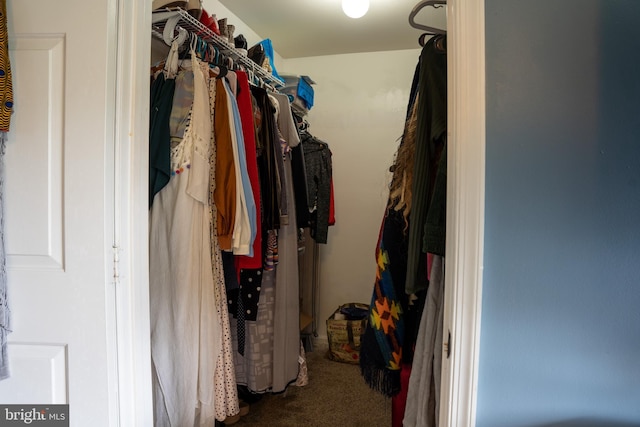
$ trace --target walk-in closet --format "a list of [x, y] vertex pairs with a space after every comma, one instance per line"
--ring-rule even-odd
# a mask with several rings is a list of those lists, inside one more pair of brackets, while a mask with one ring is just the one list
[[[6, 13], [15, 99], [11, 132], [5, 136], [7, 194], [7, 296], [3, 296], [1, 401], [8, 404], [47, 403], [41, 415], [54, 408], [75, 426], [326, 426], [436, 425], [450, 398], [439, 393], [438, 350], [444, 347], [443, 304], [447, 159], [447, 6], [442, 0], [364, 1], [366, 8], [354, 11], [351, 2], [201, 0], [131, 2], [62, 0], [59, 5], [33, 0], [36, 5], [8, 1]], [[419, 206], [419, 225], [411, 220]]]
[[56, 425], [73, 427], [250, 426], [635, 427], [639, 426], [640, 294], [638, 275], [640, 188], [638, 50], [640, 46], [640, 3], [632, 0], [567, 0], [549, 5], [523, 0], [0, 0], [0, 424]]
[[[313, 376], [320, 363], [349, 371], [360, 390], [334, 390], [333, 418], [328, 413], [311, 425], [328, 425], [351, 411], [356, 425], [438, 426], [443, 314], [446, 196], [447, 73], [445, 1], [421, 1], [404, 11], [404, 33], [410, 34], [410, 43], [394, 42], [409, 49], [360, 48], [328, 49], [307, 41], [286, 44], [282, 28], [260, 25], [260, 35], [250, 27], [268, 8], [245, 2], [154, 2], [152, 21], [149, 163], [149, 237], [151, 352], [155, 425], [293, 425], [304, 421], [304, 408], [269, 422], [268, 414], [280, 406], [295, 405], [319, 379]], [[348, 402], [355, 394], [376, 403], [377, 416]], [[292, 17], [270, 4], [271, 24]], [[359, 19], [342, 16], [348, 25], [359, 25]], [[317, 405], [311, 399], [304, 404], [310, 412]], [[317, 404], [331, 399], [317, 395]], [[338, 342], [344, 326], [345, 342]]]

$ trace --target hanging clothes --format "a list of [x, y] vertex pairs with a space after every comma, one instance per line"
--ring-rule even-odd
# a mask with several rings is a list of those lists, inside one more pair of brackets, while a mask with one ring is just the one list
[[305, 169], [307, 176], [307, 194], [309, 198], [307, 203], [310, 211], [309, 218], [309, 226], [311, 231], [311, 235], [317, 243], [327, 243], [331, 197], [332, 159], [332, 154], [327, 143], [313, 136], [308, 132], [301, 133], [301, 144], [304, 155]]
[[[417, 131], [418, 135], [417, 144], [423, 144], [426, 149], [420, 150], [416, 149], [416, 157], [424, 155], [424, 162], [416, 160], [415, 167], [424, 166], [418, 171], [418, 188], [422, 184], [429, 191], [425, 197], [419, 198], [418, 205], [414, 204], [411, 213], [413, 222], [415, 210], [421, 209], [423, 221], [410, 232], [410, 237], [419, 238], [415, 243], [421, 249], [417, 252], [421, 262], [417, 263], [420, 269], [424, 266], [427, 276], [427, 299], [418, 332], [415, 353], [420, 356], [414, 359], [409, 384], [409, 390], [403, 427], [437, 427], [441, 397], [440, 392], [443, 337], [444, 276], [446, 232], [446, 198], [447, 176], [446, 119], [446, 107], [441, 104], [446, 98], [446, 72], [445, 37], [433, 37], [425, 47], [430, 49], [422, 57], [426, 62], [421, 65], [426, 72], [420, 74], [422, 79], [427, 79], [428, 84], [421, 88], [419, 97], [428, 98], [428, 103], [419, 103], [419, 111], [429, 111], [427, 124], [418, 124]], [[420, 288], [420, 272], [412, 286]], [[417, 191], [415, 179], [412, 191]], [[407, 293], [412, 285], [407, 281]], [[427, 206], [419, 204], [427, 199]], [[407, 277], [412, 273], [408, 266]], [[439, 107], [445, 111], [438, 111]]]
[[[232, 140], [232, 145], [236, 179], [236, 215], [232, 237], [232, 249], [234, 254], [239, 255], [251, 255], [256, 219], [256, 209], [248, 173], [243, 135], [237, 103], [234, 92], [226, 80], [222, 80], [226, 96], [228, 108], [231, 113], [229, 116]], [[227, 76], [234, 75], [236, 73], [228, 73]]]
[[[173, 45], [167, 67], [173, 70], [171, 87], [161, 78], [154, 93], [163, 101], [162, 115], [156, 114], [154, 123], [162, 133], [162, 150], [152, 150], [162, 168], [151, 165], [158, 182], [150, 199], [150, 286], [154, 412], [156, 426], [202, 426], [224, 421], [239, 413], [237, 385], [247, 385], [253, 391], [281, 392], [298, 378], [300, 346], [297, 226], [291, 169], [290, 147], [300, 144], [288, 99], [259, 87], [250, 87], [248, 74], [209, 66], [197, 58], [196, 53], [205, 58], [214, 52], [203, 47], [202, 39], [192, 36], [190, 60], [182, 60], [182, 72], [177, 73], [177, 45]], [[219, 70], [226, 71], [224, 78], [212, 78]]]
[[405, 287], [406, 292], [410, 294], [427, 288], [428, 283], [426, 279], [426, 252], [423, 245], [426, 219], [431, 200], [439, 159], [446, 139], [447, 121], [447, 67], [446, 52], [440, 46], [444, 44], [444, 35], [431, 38], [425, 45], [420, 56], [421, 64], [419, 82], [419, 95], [417, 101], [417, 112], [419, 119], [417, 123], [417, 128], [414, 173], [412, 185], [412, 191], [411, 224], [409, 229], [408, 246], [407, 277]]
[[176, 427], [211, 425], [215, 417], [214, 398], [215, 364], [222, 347], [221, 325], [216, 310], [210, 236], [211, 221], [209, 207], [209, 154], [211, 135], [210, 109], [207, 83], [208, 65], [200, 62], [192, 51], [192, 65], [194, 77], [194, 98], [191, 117], [182, 141], [171, 149], [171, 180], [156, 196], [150, 214], [150, 283], [151, 347], [155, 417], [155, 425]]
[[11, 326], [11, 311], [9, 306], [7, 284], [6, 259], [4, 233], [4, 178], [5, 174], [4, 159], [6, 144], [4, 132], [0, 137], [0, 381], [9, 378], [10, 374], [8, 355], [8, 334], [12, 331]]
[[253, 236], [253, 244], [251, 254], [246, 256], [237, 256], [236, 261], [237, 269], [257, 269], [262, 267], [262, 225], [259, 176], [256, 152], [257, 153], [252, 99], [247, 72], [236, 72], [238, 79], [239, 92], [237, 98], [245, 146], [247, 169], [256, 209], [256, 217], [255, 232]]
[[300, 144], [292, 148], [291, 153], [291, 162], [295, 201], [295, 205], [297, 217], [297, 222], [298, 228], [308, 228], [310, 223], [310, 211], [306, 168], [305, 164], [303, 146]]
[[1, 0], [0, 3], [0, 132], [9, 132], [11, 116], [13, 113], [13, 98], [12, 75], [9, 53], [8, 42], [7, 15], [6, 0]]
[[231, 113], [224, 84], [221, 80], [216, 80], [215, 120], [214, 124], [216, 135], [216, 144], [217, 154], [215, 172], [215, 180], [217, 184], [215, 189], [214, 200], [217, 210], [217, 232], [221, 250], [231, 251], [233, 246], [233, 233], [236, 217], [237, 202], [238, 198], [236, 180], [241, 178], [236, 176], [232, 135], [233, 129], [229, 126]]
[[[267, 93], [264, 89], [252, 86], [251, 91], [256, 100], [256, 105], [260, 112], [260, 118], [257, 124], [257, 152], [261, 191], [263, 227], [263, 239], [267, 231], [280, 229], [281, 198], [282, 192], [280, 168], [278, 164], [279, 161], [275, 145], [275, 123], [273, 119], [275, 111], [268, 98]], [[263, 251], [266, 245], [266, 240], [263, 240]]]
[[[271, 183], [275, 190], [262, 182], [262, 198], [275, 194], [284, 186], [285, 194], [274, 204], [276, 211], [272, 215], [279, 214], [279, 230], [263, 230], [263, 236], [268, 245], [264, 253], [272, 257], [265, 260], [264, 270], [240, 269], [240, 296], [230, 309], [236, 313], [236, 318], [231, 320], [232, 328], [238, 332], [234, 336], [234, 344], [238, 350], [236, 372], [238, 383], [255, 392], [281, 392], [298, 377], [300, 339], [299, 330], [299, 291], [296, 213], [290, 204], [294, 201], [291, 173], [289, 141], [297, 142], [297, 133], [289, 115], [290, 107], [288, 99], [256, 91], [263, 101], [268, 101], [269, 105], [262, 104], [261, 112], [262, 150], [261, 155], [266, 157], [259, 162], [261, 176], [270, 176], [263, 168], [272, 166], [271, 172], [277, 172], [276, 159], [271, 157], [279, 157], [283, 164], [283, 175], [276, 173]], [[233, 304], [236, 298], [230, 298]]]
[[[210, 235], [213, 275], [214, 283], [213, 283], [217, 314], [221, 324], [222, 346], [216, 362], [214, 382], [215, 396], [214, 395], [215, 416], [218, 421], [222, 421], [239, 413], [239, 404], [234, 365], [233, 350], [227, 305], [227, 297], [221, 252], [217, 236], [217, 228], [215, 222], [217, 216], [216, 207], [213, 202], [216, 188], [215, 173], [209, 173], [209, 201]], [[208, 85], [209, 93], [211, 123], [215, 122], [215, 112], [216, 80], [210, 80]], [[211, 171], [215, 170], [217, 152], [215, 142], [215, 132], [211, 132], [211, 140], [209, 164]]]
[[402, 213], [392, 209], [387, 209], [381, 228], [376, 249], [377, 272], [373, 295], [371, 299], [369, 321], [361, 340], [360, 359], [361, 372], [368, 385], [375, 390], [389, 397], [397, 395], [401, 389], [400, 375], [403, 361], [403, 350], [405, 339], [405, 323], [404, 314], [408, 306], [408, 297], [404, 292], [404, 282], [406, 275], [406, 238], [404, 234], [405, 221]]
[[[150, 91], [151, 100], [150, 111], [149, 154], [149, 208], [151, 208], [155, 195], [168, 184], [171, 175], [170, 152], [170, 118], [175, 88], [175, 76], [173, 73], [161, 72], [152, 83]], [[171, 55], [175, 55], [175, 50], [177, 50], [177, 43], [171, 50]]]
[[290, 146], [297, 146], [300, 142], [295, 124], [291, 115], [291, 107], [287, 95], [272, 94], [272, 98], [277, 116], [277, 128], [281, 137], [280, 154], [283, 160], [285, 189], [286, 200], [289, 204], [287, 211], [288, 221], [282, 223], [278, 235], [278, 246], [279, 262], [276, 272], [276, 289], [274, 326], [273, 371], [272, 392], [283, 392], [288, 385], [296, 381], [298, 375], [300, 342], [299, 319], [300, 314], [299, 305], [298, 235], [296, 212], [293, 207], [294, 195], [292, 180]]
[[438, 427], [438, 422], [440, 402], [440, 383], [442, 364], [443, 314], [444, 302], [444, 260], [442, 256], [437, 255], [433, 257], [426, 303], [423, 313], [415, 349], [416, 356], [414, 359], [408, 387], [408, 396], [403, 423], [403, 427]]
[[[444, 255], [444, 218], [446, 207], [446, 159], [445, 149], [446, 127], [446, 54], [440, 49], [441, 37], [434, 37], [423, 47], [413, 80], [404, 132], [391, 170], [393, 174], [387, 206], [376, 251], [377, 273], [370, 308], [370, 320], [363, 337], [360, 355], [361, 371], [366, 382], [374, 389], [388, 396], [394, 396], [394, 427], [400, 426], [406, 402], [413, 399], [412, 393], [399, 393], [404, 388], [410, 386], [416, 367], [408, 367], [416, 360], [423, 362], [424, 354], [414, 350], [419, 334], [428, 334], [421, 328], [425, 310], [424, 306], [428, 288], [426, 247]], [[401, 372], [411, 372], [409, 381], [401, 382]], [[445, 168], [439, 169], [441, 163]]]
[[[405, 388], [403, 393], [402, 371], [407, 363], [405, 349], [405, 318], [409, 308], [409, 300], [404, 291], [404, 284], [406, 277], [407, 231], [411, 204], [410, 188], [413, 166], [411, 160], [415, 145], [415, 126], [417, 118], [415, 105], [410, 104], [407, 122], [396, 155], [395, 163], [391, 168], [393, 174], [387, 206], [382, 223], [376, 251], [377, 272], [370, 306], [369, 320], [361, 341], [360, 358], [361, 373], [370, 387], [386, 396], [393, 397], [393, 420], [397, 419], [398, 408], [404, 407]], [[401, 404], [395, 401], [402, 399]]]

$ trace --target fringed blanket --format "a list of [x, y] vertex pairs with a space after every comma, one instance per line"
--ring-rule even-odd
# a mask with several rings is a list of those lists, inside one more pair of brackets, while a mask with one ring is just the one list
[[377, 270], [376, 279], [370, 307], [369, 322], [362, 339], [360, 353], [360, 366], [363, 377], [371, 388], [389, 397], [396, 395], [400, 390], [400, 373], [403, 357], [403, 347], [405, 340], [405, 332], [404, 315], [406, 310], [408, 299], [404, 291], [406, 272], [406, 260], [407, 242], [403, 230], [406, 226], [403, 214], [392, 209], [387, 209], [381, 228], [376, 250]]

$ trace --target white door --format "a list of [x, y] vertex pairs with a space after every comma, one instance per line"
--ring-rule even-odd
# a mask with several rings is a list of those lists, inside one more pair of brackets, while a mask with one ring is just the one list
[[5, 229], [9, 292], [13, 318], [13, 333], [8, 336], [12, 377], [0, 383], [0, 403], [39, 404], [69, 403], [71, 427], [117, 425], [117, 363], [112, 251], [114, 214], [113, 177], [113, 103], [111, 99], [116, 79], [108, 74], [115, 59], [112, 0], [8, 0], [8, 22], [15, 108], [5, 156]]

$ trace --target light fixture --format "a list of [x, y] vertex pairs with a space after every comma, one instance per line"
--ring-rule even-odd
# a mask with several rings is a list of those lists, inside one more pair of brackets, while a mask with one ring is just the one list
[[342, 0], [342, 8], [344, 12], [347, 16], [355, 19], [364, 16], [367, 12], [369, 8], [369, 0]]

